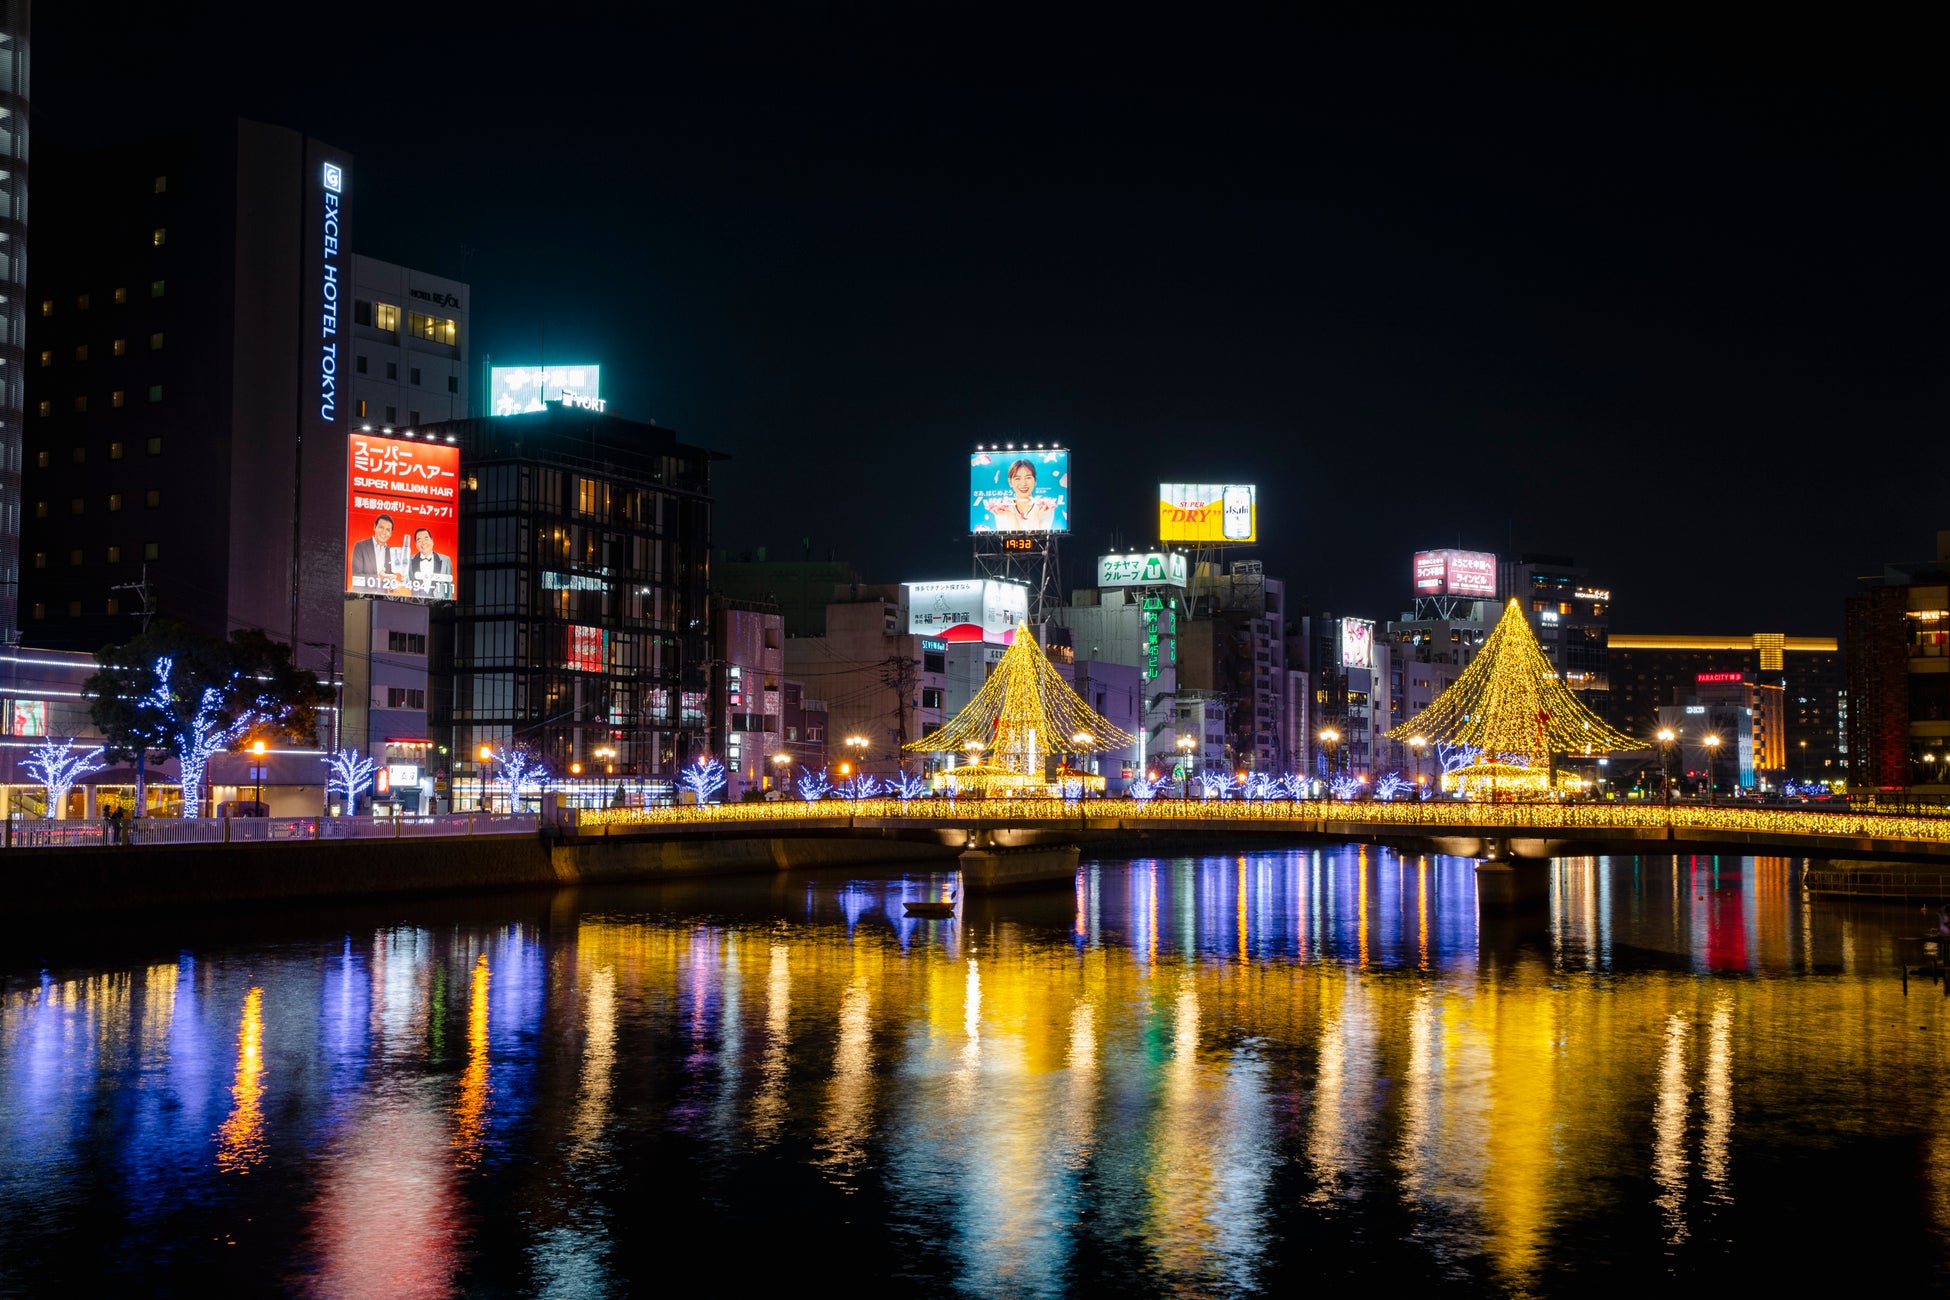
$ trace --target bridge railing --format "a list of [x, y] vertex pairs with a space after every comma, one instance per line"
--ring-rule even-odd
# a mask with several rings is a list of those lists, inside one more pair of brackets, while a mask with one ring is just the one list
[[1871, 837], [1950, 844], [1950, 821], [1941, 817], [1797, 808], [1560, 802], [1469, 802], [1446, 800], [1393, 802], [1085, 799], [881, 799], [751, 803], [664, 808], [575, 810], [575, 827], [585, 833], [612, 828], [757, 824], [831, 825], [835, 820], [896, 820], [956, 824], [978, 821], [1069, 822], [1108, 820], [1141, 821], [1150, 825], [1206, 826], [1306, 822], [1392, 827], [1428, 831], [1544, 833], [1560, 829], [1711, 831], [1811, 836]]
[[139, 846], [194, 843], [283, 842], [536, 833], [539, 824], [536, 814], [471, 813], [416, 817], [193, 818], [151, 817], [125, 820], [118, 825], [106, 820], [52, 820], [14, 817], [5, 826], [6, 847], [58, 847], [119, 844]]

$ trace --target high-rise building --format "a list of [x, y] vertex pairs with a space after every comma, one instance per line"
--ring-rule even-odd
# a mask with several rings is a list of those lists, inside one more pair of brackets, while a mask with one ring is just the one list
[[0, 0], [0, 647], [19, 641], [22, 426], [25, 396], [27, 305], [29, 70], [29, 0]]
[[1591, 584], [1586, 569], [1567, 556], [1532, 553], [1501, 565], [1501, 598], [1519, 601], [1543, 650], [1566, 685], [1593, 711], [1603, 716], [1610, 683], [1608, 644], [1611, 591]]
[[1950, 661], [1950, 531], [1940, 531], [1934, 559], [1888, 565], [1880, 577], [1864, 580], [1862, 590], [1846, 602], [1844, 647], [1847, 678], [1847, 771], [1850, 788], [1865, 792], [1900, 791], [1950, 799]]
[[457, 438], [462, 469], [457, 599], [434, 610], [435, 697], [428, 702], [433, 736], [452, 753], [456, 806], [481, 799], [479, 747], [525, 744], [558, 773], [597, 762], [599, 748], [641, 796], [669, 797], [680, 768], [709, 752], [711, 465], [721, 455], [680, 441], [670, 429], [552, 402], [543, 411], [430, 425], [422, 434]]

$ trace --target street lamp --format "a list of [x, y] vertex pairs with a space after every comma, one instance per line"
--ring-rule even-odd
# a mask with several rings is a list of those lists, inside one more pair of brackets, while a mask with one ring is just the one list
[[864, 755], [869, 745], [869, 741], [866, 737], [857, 734], [846, 737], [843, 743], [848, 747], [848, 751], [853, 755], [853, 768], [857, 771], [863, 771]]
[[253, 804], [253, 815], [257, 806], [262, 804], [261, 796], [264, 771], [263, 760], [266, 750], [266, 744], [261, 738], [252, 742], [251, 751], [256, 761], [254, 772], [256, 779]]
[[1807, 741], [1803, 738], [1799, 742], [1800, 762], [1800, 777], [1803, 784], [1807, 783]]
[[1714, 801], [1714, 758], [1721, 740], [1717, 734], [1709, 734], [1702, 739], [1706, 749], [1706, 768], [1707, 802], [1710, 807]]
[[1670, 809], [1672, 801], [1670, 761], [1671, 750], [1676, 737], [1674, 731], [1669, 728], [1662, 728], [1656, 733], [1661, 749], [1662, 780], [1665, 806]]
[[613, 761], [617, 752], [611, 747], [605, 746], [594, 750], [594, 757], [604, 762], [605, 774], [614, 774]]
[[774, 788], [783, 790], [791, 761], [791, 756], [782, 750], [773, 754], [770, 761], [774, 764]]
[[1319, 738], [1327, 753], [1327, 765], [1330, 778], [1335, 771], [1335, 762], [1338, 745], [1341, 739], [1340, 733], [1332, 728], [1325, 728], [1319, 734]]
[[1427, 739], [1419, 734], [1410, 738], [1408, 742], [1412, 752], [1417, 786], [1419, 796], [1420, 788], [1423, 784], [1422, 769], [1422, 758], [1428, 744]]
[[480, 773], [480, 804], [483, 811], [488, 810], [488, 799], [489, 779], [487, 767], [494, 761], [494, 750], [491, 744], [483, 743], [478, 747], [477, 756], [483, 767]]
[[1180, 767], [1183, 785], [1181, 796], [1182, 800], [1189, 800], [1193, 755], [1197, 743], [1192, 736], [1180, 735], [1176, 741], [1176, 747], [1181, 753]]

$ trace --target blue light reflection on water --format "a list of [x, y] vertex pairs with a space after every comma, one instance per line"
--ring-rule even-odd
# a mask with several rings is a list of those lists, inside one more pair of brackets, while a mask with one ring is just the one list
[[[1805, 1169], [1897, 1186], [1874, 1225], [1914, 1277], [1941, 1277], [1950, 1226], [1950, 1107], [1942, 1098], [1944, 998], [1903, 998], [1892, 965], [1898, 918], [1807, 904], [1787, 861], [1722, 858], [1563, 862], [1535, 925], [1479, 924], [1473, 862], [1351, 846], [1217, 858], [1085, 863], [1074, 896], [969, 901], [952, 921], [905, 918], [905, 900], [940, 897], [948, 877], [730, 882], [507, 903], [503, 919], [365, 923], [280, 943], [213, 942], [173, 957], [13, 976], [0, 993], [0, 1291], [59, 1276], [183, 1290], [249, 1287], [316, 1294], [591, 1294], [644, 1288], [694, 1259], [732, 1251], [744, 1276], [803, 1277], [794, 1250], [843, 1250], [856, 1274], [885, 1289], [1055, 1295], [1086, 1284], [1137, 1292], [1249, 1293], [1319, 1271], [1381, 1273], [1433, 1289], [1536, 1290], [1629, 1267], [1648, 1277], [1768, 1268], [1743, 1246], [1813, 1213], [1781, 1192]], [[689, 1255], [645, 1255], [646, 1215]], [[749, 1247], [754, 1222], [777, 1249]]]

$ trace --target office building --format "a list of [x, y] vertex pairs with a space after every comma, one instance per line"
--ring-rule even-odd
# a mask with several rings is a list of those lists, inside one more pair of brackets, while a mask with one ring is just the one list
[[[910, 632], [905, 590], [901, 584], [848, 585], [829, 602], [820, 621], [825, 634], [784, 638], [784, 676], [801, 684], [805, 694], [826, 703], [826, 752], [837, 780], [841, 765], [887, 780], [904, 770], [916, 774], [924, 769], [925, 757], [904, 754], [903, 746], [938, 729], [947, 718], [948, 646], [935, 637]], [[956, 643], [980, 651], [981, 642]]]
[[576, 764], [614, 764], [631, 800], [669, 798], [676, 773], [696, 758], [713, 752], [709, 730], [710, 644], [711, 466], [721, 455], [680, 441], [670, 429], [552, 402], [538, 412], [429, 425], [427, 435], [456, 438], [463, 472], [456, 601], [434, 609], [435, 661], [452, 669], [435, 675], [435, 698], [429, 701], [433, 736], [451, 755], [457, 807], [481, 798], [479, 748], [526, 745], [560, 775]]
[[27, 352], [28, 296], [27, 282], [29, 157], [28, 144], [30, 83], [28, 0], [0, 0], [0, 647], [19, 642], [18, 610], [20, 571], [22, 440]]
[[1944, 799], [1950, 792], [1950, 648], [1950, 531], [1938, 532], [1934, 559], [1888, 565], [1881, 575], [1863, 580], [1860, 591], [1846, 601], [1844, 646], [1847, 684], [1846, 766], [1849, 788], [1860, 793], [1892, 792]]
[[1566, 685], [1595, 713], [1604, 716], [1610, 683], [1608, 640], [1612, 595], [1609, 589], [1592, 584], [1585, 569], [1568, 556], [1530, 553], [1499, 566], [1502, 598], [1520, 601], [1541, 647]]
[[[1844, 683], [1839, 642], [1829, 637], [1790, 636], [1773, 632], [1736, 635], [1609, 633], [1608, 640], [1610, 693], [1604, 717], [1609, 725], [1647, 740], [1657, 732], [1660, 708], [1685, 704], [1705, 687], [1729, 686], [1754, 697], [1741, 701], [1759, 709], [1767, 734], [1756, 762], [1758, 769], [1796, 782], [1839, 779], [1845, 747], [1841, 729]], [[1767, 722], [1778, 702], [1779, 724]], [[1769, 695], [1762, 687], [1778, 690], [1778, 696]]]
[[784, 747], [786, 710], [783, 671], [783, 620], [777, 606], [716, 596], [712, 603], [716, 680], [711, 693], [711, 754], [724, 762], [727, 784], [723, 797], [728, 803], [744, 798], [748, 791], [770, 790], [778, 779], [788, 776], [792, 756]]

